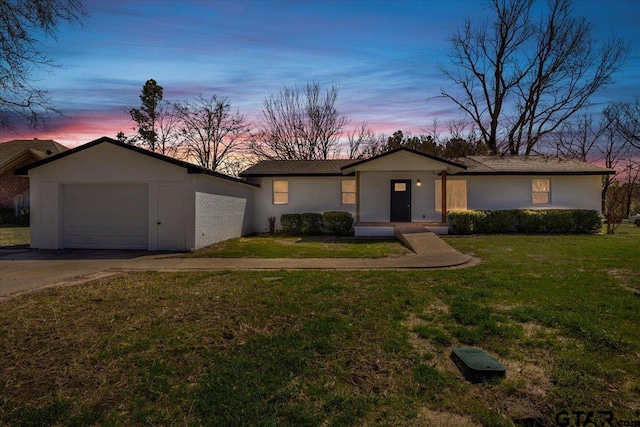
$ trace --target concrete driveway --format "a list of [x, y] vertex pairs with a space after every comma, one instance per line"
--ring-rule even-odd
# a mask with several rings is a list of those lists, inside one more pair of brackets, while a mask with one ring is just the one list
[[19, 249], [0, 249], [0, 298], [8, 295], [76, 279], [93, 275], [108, 270], [125, 268], [127, 261], [145, 256], [149, 256], [150, 252], [134, 251], [81, 250], [63, 250], [62, 251]]
[[140, 251], [108, 250], [62, 250], [0, 249], [0, 300], [4, 300], [15, 294], [51, 285], [77, 283], [126, 271], [208, 271], [231, 270], [302, 270], [306, 269], [327, 270], [437, 269], [468, 267], [477, 264], [479, 260], [457, 251], [433, 233], [408, 229], [397, 235], [415, 254], [400, 257], [380, 258], [296, 258], [270, 259], [248, 258], [180, 258], [177, 254]]

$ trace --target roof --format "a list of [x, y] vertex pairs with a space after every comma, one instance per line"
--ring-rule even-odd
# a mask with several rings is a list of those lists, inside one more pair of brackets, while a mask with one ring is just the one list
[[465, 165], [467, 169], [457, 175], [532, 175], [536, 174], [553, 175], [603, 175], [614, 174], [615, 171], [580, 161], [558, 157], [535, 155], [537, 156], [471, 156], [455, 159], [455, 161]]
[[332, 160], [263, 160], [240, 173], [240, 177], [278, 176], [343, 176], [342, 168], [350, 164], [354, 163], [354, 159], [336, 159]]
[[400, 152], [406, 152], [410, 153], [455, 167], [463, 169], [467, 169], [465, 165], [452, 160], [445, 159], [419, 151], [404, 147], [400, 147], [395, 149], [394, 149], [369, 158], [352, 162], [352, 163], [345, 166], [341, 169], [344, 169], [356, 166], [365, 163]]
[[29, 170], [36, 168], [57, 160], [61, 159], [79, 152], [104, 143], [111, 144], [129, 150], [181, 167], [185, 168], [188, 174], [202, 174], [256, 187], [260, 185], [249, 183], [245, 181], [198, 166], [194, 164], [176, 159], [135, 146], [127, 144], [105, 136], [67, 151], [55, 155], [15, 170], [15, 175], [27, 175]]
[[27, 160], [31, 159], [40, 160], [48, 157], [68, 150], [67, 148], [53, 140], [45, 140], [34, 139], [30, 140], [12, 140], [0, 144], [0, 173], [3, 173], [20, 164]]
[[319, 160], [263, 160], [240, 173], [240, 177], [282, 176], [336, 176], [351, 175], [354, 173], [345, 173], [346, 169], [384, 157], [402, 151], [411, 153], [423, 157], [464, 169], [464, 165], [404, 147], [401, 147], [373, 157], [365, 159], [341, 159]]

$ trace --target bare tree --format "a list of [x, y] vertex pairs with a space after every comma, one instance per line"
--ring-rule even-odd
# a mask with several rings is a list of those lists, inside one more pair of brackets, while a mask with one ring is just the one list
[[601, 152], [598, 148], [603, 136], [606, 131], [610, 129], [611, 123], [605, 116], [598, 124], [593, 124], [593, 118], [587, 114], [583, 114], [575, 120], [565, 122], [560, 129], [555, 135], [555, 147], [557, 154], [567, 158], [571, 158], [586, 162], [597, 162], [602, 159]]
[[156, 144], [159, 153], [170, 157], [179, 158], [184, 157], [184, 153], [182, 153], [181, 149], [183, 141], [181, 138], [181, 123], [180, 118], [176, 110], [175, 103], [163, 99], [158, 105], [157, 109], [156, 128]]
[[194, 102], [186, 101], [175, 105], [177, 115], [181, 124], [181, 135], [188, 158], [194, 160], [201, 166], [216, 171], [225, 170], [225, 161], [229, 162], [231, 169], [236, 160], [235, 156], [242, 147], [249, 134], [250, 126], [246, 117], [237, 111], [232, 111], [230, 102], [225, 98], [214, 95], [207, 99], [200, 96]]
[[58, 25], [62, 22], [75, 23], [82, 22], [85, 16], [85, 10], [80, 0], [2, 0], [0, 6], [0, 127], [10, 127], [15, 119], [31, 126], [37, 126], [46, 120], [47, 116], [58, 111], [50, 103], [50, 97], [46, 91], [33, 85], [32, 72], [36, 69], [49, 69], [55, 65], [49, 57], [39, 49], [40, 35], [55, 37]]
[[360, 127], [353, 130], [347, 133], [348, 155], [348, 159], [360, 159], [372, 157], [380, 154], [383, 150], [384, 145], [387, 137], [382, 134], [377, 134], [368, 127], [366, 122], [363, 122]]
[[451, 100], [473, 121], [485, 143], [493, 154], [507, 150], [511, 155], [530, 154], [543, 136], [554, 131], [583, 107], [597, 90], [609, 83], [626, 58], [629, 49], [627, 43], [615, 37], [602, 46], [597, 45], [591, 35], [591, 26], [585, 19], [573, 17], [572, 0], [550, 0], [548, 13], [538, 22], [533, 22], [531, 10], [534, 0], [491, 0], [490, 5], [495, 15], [494, 21], [475, 27], [469, 19], [451, 38], [453, 50], [451, 57], [454, 67], [450, 69], [443, 68], [443, 72], [461, 92], [443, 90], [442, 95]]
[[277, 96], [271, 95], [264, 101], [264, 108], [260, 114], [257, 125], [257, 132], [251, 143], [251, 150], [254, 155], [263, 158], [286, 160], [327, 159], [337, 155], [340, 149], [339, 141], [349, 120], [346, 116], [341, 115], [335, 106], [338, 95], [338, 89], [336, 85], [332, 85], [330, 89], [322, 93], [319, 83], [307, 83], [302, 95], [297, 88], [284, 87]]
[[613, 103], [606, 108], [605, 113], [608, 117], [616, 131], [624, 138], [628, 140], [630, 144], [634, 145], [636, 148], [640, 148], [640, 100], [637, 100], [633, 103]]

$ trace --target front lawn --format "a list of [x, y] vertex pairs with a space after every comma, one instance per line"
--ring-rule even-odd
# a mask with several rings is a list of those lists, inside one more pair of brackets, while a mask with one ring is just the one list
[[28, 245], [30, 240], [30, 227], [6, 226], [0, 226], [0, 247], [7, 246]]
[[412, 252], [393, 238], [387, 239], [323, 236], [310, 236], [298, 237], [260, 234], [224, 241], [183, 256], [185, 257], [208, 258], [375, 258], [406, 255]]
[[[621, 227], [615, 235], [553, 236], [472, 236], [446, 239], [455, 248], [482, 258], [485, 262], [472, 268], [442, 271], [329, 272], [325, 271], [129, 273], [84, 285], [50, 289], [0, 303], [0, 425], [291, 425], [324, 426], [397, 425], [506, 426], [523, 419], [537, 419], [540, 425], [556, 425], [556, 414], [585, 411], [602, 420], [611, 412], [617, 421], [639, 422], [640, 386], [640, 227]], [[478, 346], [488, 351], [507, 367], [506, 380], [475, 385], [464, 380], [448, 357], [453, 346]]]

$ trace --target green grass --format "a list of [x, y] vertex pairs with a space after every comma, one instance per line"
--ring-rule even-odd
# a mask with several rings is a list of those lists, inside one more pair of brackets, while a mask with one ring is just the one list
[[4, 246], [8, 246], [23, 245], [29, 244], [30, 236], [30, 227], [6, 226], [0, 226], [0, 247]]
[[185, 255], [183, 257], [208, 258], [375, 258], [406, 255], [412, 253], [394, 239], [361, 238], [324, 236], [305, 236], [301, 237], [283, 236], [274, 236], [261, 234], [228, 240]]
[[[326, 271], [129, 273], [83, 285], [51, 289], [0, 303], [0, 425], [273, 425], [342, 426], [379, 425], [511, 425], [514, 418], [541, 418], [551, 426], [558, 411], [613, 411], [617, 420], [637, 420], [640, 403], [640, 262], [640, 227], [621, 227], [616, 235], [564, 236], [474, 236], [447, 239], [455, 247], [485, 260], [473, 268], [443, 271], [330, 272]], [[507, 366], [507, 377], [499, 382], [472, 384], [463, 379], [449, 358], [451, 346], [480, 346]]]

